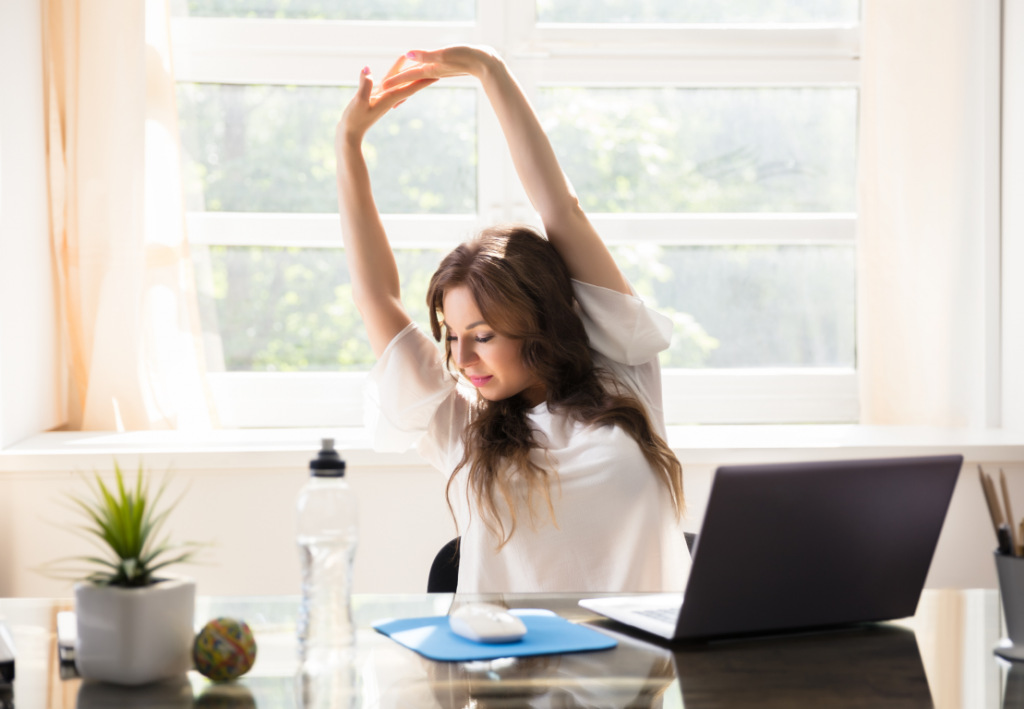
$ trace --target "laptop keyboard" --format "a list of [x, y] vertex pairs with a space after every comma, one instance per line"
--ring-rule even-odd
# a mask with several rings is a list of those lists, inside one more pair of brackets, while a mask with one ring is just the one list
[[679, 615], [679, 607], [672, 607], [670, 608], [664, 608], [640, 610], [633, 611], [639, 615], [649, 617], [658, 621], [668, 623], [674, 625], [677, 623]]

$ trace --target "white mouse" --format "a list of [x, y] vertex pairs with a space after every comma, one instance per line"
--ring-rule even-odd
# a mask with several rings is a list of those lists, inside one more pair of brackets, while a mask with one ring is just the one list
[[450, 629], [456, 634], [475, 642], [486, 643], [507, 643], [520, 640], [528, 631], [522, 620], [501, 607], [490, 604], [469, 604], [459, 608], [449, 616]]

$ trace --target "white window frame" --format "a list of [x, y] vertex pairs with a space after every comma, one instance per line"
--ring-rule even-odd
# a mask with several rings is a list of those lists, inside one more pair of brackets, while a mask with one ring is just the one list
[[[248, 84], [349, 85], [367, 63], [379, 76], [404, 50], [460, 43], [488, 44], [499, 50], [532, 100], [540, 88], [551, 86], [796, 87], [857, 87], [860, 34], [858, 26], [630, 25], [548, 24], [535, 22], [535, 0], [477, 0], [477, 22], [365, 22], [184, 18], [171, 20], [177, 81]], [[859, 420], [856, 369], [791, 368], [770, 369], [664, 370], [666, 416], [668, 423], [845, 423]], [[363, 373], [289, 373], [233, 372], [208, 374], [225, 427], [361, 426]], [[856, 244], [856, 214], [757, 213], [753, 214], [589, 214], [608, 244], [655, 243], [665, 245], [800, 244]], [[478, 86], [478, 215], [382, 215], [390, 240], [396, 248], [441, 248], [453, 246], [484, 225], [502, 221], [539, 223], [517, 178], [497, 119]], [[196, 244], [325, 247], [342, 246], [338, 215], [222, 213], [188, 213], [189, 239]], [[470, 80], [451, 80], [451, 85], [475, 86]]]

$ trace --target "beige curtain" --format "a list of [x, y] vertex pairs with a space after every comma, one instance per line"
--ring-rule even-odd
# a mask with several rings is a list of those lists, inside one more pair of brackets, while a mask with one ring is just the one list
[[169, 37], [169, 20], [165, 0], [43, 0], [43, 18], [48, 162], [52, 234], [67, 362], [68, 426], [74, 430], [131, 430], [204, 428], [215, 424], [215, 414], [206, 380], [195, 288], [184, 223], [175, 96]]
[[998, 81], [998, 0], [865, 0], [862, 32], [859, 154], [858, 355], [863, 423], [950, 426], [991, 426], [991, 322], [986, 301], [993, 285], [986, 264], [992, 249], [993, 196], [998, 199], [998, 161], [993, 172], [991, 142], [998, 127], [998, 88], [992, 96], [991, 81]]

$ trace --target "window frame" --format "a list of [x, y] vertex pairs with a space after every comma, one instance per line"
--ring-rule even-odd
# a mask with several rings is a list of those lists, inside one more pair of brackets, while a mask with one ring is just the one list
[[[492, 45], [503, 55], [532, 101], [546, 87], [858, 87], [860, 31], [857, 25], [616, 25], [535, 23], [535, 0], [477, 0], [476, 22], [382, 22], [281, 20], [220, 18], [172, 18], [172, 34], [177, 82], [348, 86], [366, 63], [381, 75], [396, 57], [410, 48], [463, 43]], [[847, 423], [859, 420], [856, 368], [663, 369], [665, 409], [667, 423]], [[856, 213], [603, 214], [591, 213], [590, 218], [609, 245], [644, 243], [667, 245], [726, 245], [745, 244], [856, 245]], [[208, 376], [224, 426], [230, 427], [362, 426], [362, 373], [209, 372]], [[540, 225], [518, 180], [496, 117], [479, 87], [469, 79], [453, 79], [448, 85], [477, 88], [478, 156], [477, 215], [381, 215], [390, 239], [395, 248], [450, 248], [484, 225], [507, 220]], [[340, 248], [341, 238], [337, 214], [297, 214], [189, 212], [186, 221], [192, 244]]]

